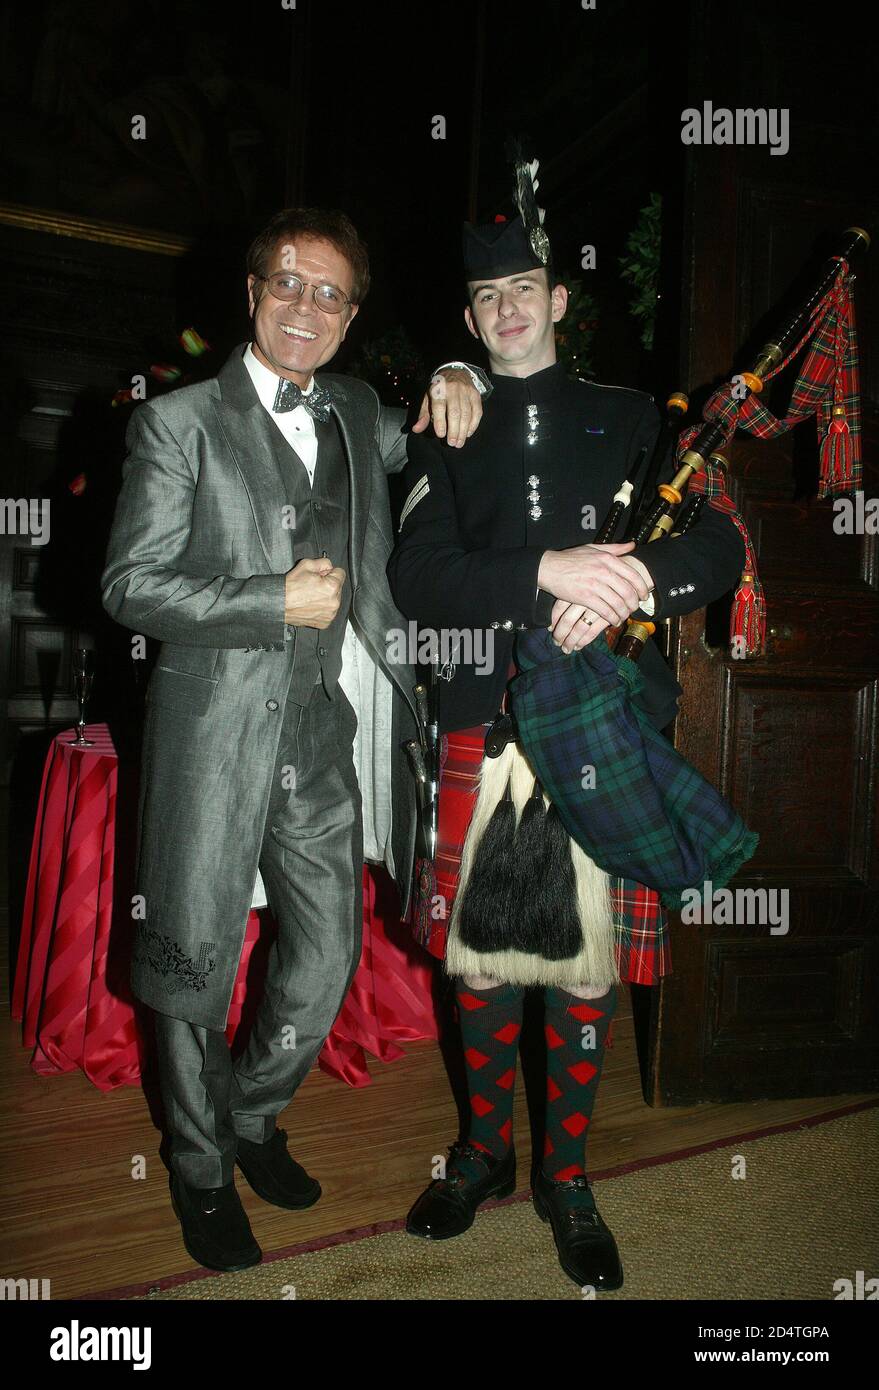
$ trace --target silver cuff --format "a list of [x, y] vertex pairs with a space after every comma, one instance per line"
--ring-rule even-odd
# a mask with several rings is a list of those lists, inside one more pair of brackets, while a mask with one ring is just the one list
[[468, 371], [475, 387], [479, 391], [480, 395], [487, 398], [492, 392], [494, 388], [486, 372], [478, 366], [460, 361], [444, 362], [433, 372], [431, 380], [444, 368], [458, 368]]

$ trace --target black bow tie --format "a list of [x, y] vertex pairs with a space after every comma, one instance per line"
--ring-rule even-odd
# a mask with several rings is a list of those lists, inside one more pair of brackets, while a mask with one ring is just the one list
[[330, 405], [333, 399], [333, 395], [330, 389], [315, 382], [309, 395], [304, 394], [297, 384], [281, 377], [272, 409], [276, 413], [283, 413], [295, 409], [301, 404], [313, 419], [326, 423], [330, 417]]

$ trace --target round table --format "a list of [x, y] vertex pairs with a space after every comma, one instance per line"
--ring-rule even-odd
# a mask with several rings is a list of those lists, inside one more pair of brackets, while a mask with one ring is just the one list
[[[147, 1009], [133, 998], [128, 984], [137, 796], [136, 768], [123, 767], [121, 797], [119, 760], [107, 724], [91, 724], [85, 731], [93, 747], [75, 746], [73, 729], [56, 735], [46, 759], [33, 838], [12, 1001], [12, 1017], [22, 1022], [23, 1044], [34, 1050], [30, 1065], [37, 1074], [50, 1075], [80, 1068], [101, 1091], [138, 1083], [147, 1058]], [[370, 1084], [365, 1052], [386, 1062], [402, 1056], [398, 1043], [439, 1036], [432, 1000], [432, 969], [399, 920], [396, 892], [384, 869], [365, 864], [362, 960], [332, 1031], [317, 1060], [321, 1069], [355, 1087]], [[225, 1034], [233, 1050], [240, 1028], [242, 1045], [261, 994], [265, 956], [276, 928], [269, 909], [250, 912]]]

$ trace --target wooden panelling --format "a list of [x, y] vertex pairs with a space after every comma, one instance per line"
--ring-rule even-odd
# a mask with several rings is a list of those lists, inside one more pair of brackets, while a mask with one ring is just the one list
[[870, 877], [869, 856], [876, 851], [867, 834], [871, 820], [868, 790], [875, 780], [871, 751], [875, 746], [875, 680], [866, 686], [856, 678], [758, 676], [747, 671], [732, 680], [728, 719], [728, 750], [726, 793], [748, 825], [760, 831], [759, 850], [743, 871], [743, 878], [764, 870], [790, 875], [790, 881], [819, 879], [822, 883], [862, 884]]
[[830, 938], [789, 942], [780, 958], [777, 937], [764, 943], [715, 940], [709, 946], [708, 961], [712, 982], [706, 1019], [705, 1052], [788, 1050], [802, 1043], [812, 1046], [836, 1046], [855, 1040], [859, 1034], [866, 955], [865, 942]]
[[[672, 634], [671, 657], [684, 691], [674, 737], [682, 753], [719, 786], [760, 840], [755, 854], [730, 885], [788, 892], [789, 932], [772, 936], [767, 923], [690, 925], [672, 915], [673, 974], [662, 983], [653, 1042], [655, 1097], [659, 1103], [803, 1095], [875, 1082], [879, 1068], [879, 866], [877, 862], [877, 682], [879, 678], [879, 549], [876, 536], [838, 534], [832, 498], [819, 500], [819, 439], [812, 419], [771, 440], [740, 433], [730, 449], [729, 490], [750, 532], [767, 606], [767, 643], [761, 657], [737, 662], [728, 655], [728, 615], [713, 609], [706, 634], [699, 614], [688, 615]], [[869, 138], [852, 105], [814, 103], [827, 55], [802, 43], [804, 21], [746, 0], [732, 28], [717, 7], [695, 0], [690, 7], [690, 66], [685, 105], [753, 106], [760, 52], [786, 53], [789, 38], [801, 43], [798, 63], [780, 61], [773, 71], [779, 106], [789, 109], [792, 141], [783, 160], [756, 146], [697, 147], [690, 150], [682, 205], [680, 353], [687, 370], [681, 383], [700, 404], [720, 382], [753, 363], [756, 350], [784, 326], [846, 225], [879, 226], [876, 196], [861, 174], [873, 161]], [[879, 355], [871, 342], [879, 316], [879, 276], [875, 249], [852, 266], [861, 373], [863, 492], [878, 494]], [[787, 414], [802, 355], [772, 381], [761, 398], [779, 418]], [[850, 82], [873, 82], [859, 49], [853, 58]], [[714, 56], [721, 53], [725, 80], [721, 96]]]
[[70, 676], [73, 635], [69, 629], [37, 619], [13, 619], [11, 625], [11, 662], [8, 694], [10, 699], [40, 693], [72, 695], [72, 685]]
[[19, 591], [29, 591], [34, 589], [39, 565], [39, 551], [31, 547], [26, 549], [16, 547], [13, 551], [13, 571], [12, 588]]
[[[743, 508], [744, 519], [760, 555], [760, 579], [769, 594], [774, 595], [778, 584], [814, 592], [825, 590], [831, 595], [853, 594], [867, 587], [874, 587], [876, 538], [871, 536], [838, 534], [833, 527], [839, 516], [831, 499], [798, 503], [748, 496]], [[828, 564], [828, 546], [832, 546], [833, 565]]]

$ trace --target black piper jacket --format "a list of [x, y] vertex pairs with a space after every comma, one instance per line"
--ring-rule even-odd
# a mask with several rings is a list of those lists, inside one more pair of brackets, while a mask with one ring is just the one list
[[[493, 393], [485, 400], [483, 421], [462, 449], [452, 449], [432, 435], [409, 435], [399, 537], [387, 569], [396, 606], [420, 630], [446, 631], [452, 650], [461, 631], [470, 635], [457, 646], [463, 658], [441, 693], [441, 726], [445, 732], [489, 721], [497, 713], [508, 677], [516, 629], [549, 623], [554, 598], [538, 588], [537, 574], [543, 552], [585, 544], [595, 537], [623, 480], [630, 478], [646, 445], [648, 461], [661, 423], [653, 399], [645, 393], [572, 380], [558, 363], [524, 379], [492, 374]], [[685, 536], [637, 546], [630, 554], [643, 561], [655, 582], [653, 618], [671, 617], [697, 610], [734, 587], [744, 564], [744, 543], [729, 517], [706, 505], [696, 525]], [[647, 642], [639, 664], [646, 685], [638, 701], [656, 728], [663, 729], [675, 717], [681, 688], [654, 643]], [[658, 480], [669, 481], [675, 468], [669, 457]]]

